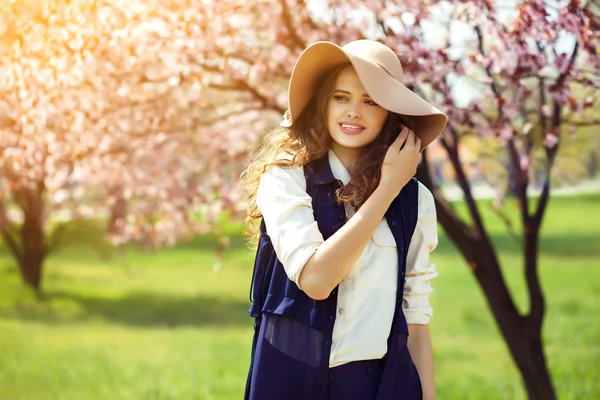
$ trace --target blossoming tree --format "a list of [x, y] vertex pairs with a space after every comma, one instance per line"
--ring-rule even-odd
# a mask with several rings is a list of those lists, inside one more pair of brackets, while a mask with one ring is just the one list
[[[360, 37], [380, 40], [395, 50], [403, 60], [406, 84], [441, 108], [449, 117], [448, 127], [439, 141], [454, 171], [468, 210], [468, 219], [461, 218], [449, 205], [429, 171], [426, 152], [418, 176], [434, 193], [440, 222], [467, 261], [480, 286], [524, 380], [530, 399], [554, 399], [555, 395], [546, 364], [541, 337], [545, 303], [538, 275], [538, 253], [540, 228], [550, 194], [550, 175], [563, 133], [588, 122], [581, 119], [582, 111], [594, 106], [600, 84], [597, 73], [600, 68], [598, 6], [589, 1], [573, 0], [554, 4], [540, 0], [526, 0], [502, 7], [492, 0], [451, 2], [431, 0], [427, 1], [335, 0], [324, 1], [280, 0], [276, 1], [216, 1], [210, 8], [214, 21], [200, 64], [214, 79], [208, 85], [244, 96], [238, 116], [258, 110], [281, 113], [286, 109], [285, 84], [298, 53], [315, 40], [330, 40], [341, 44]], [[529, 297], [529, 311], [520, 313], [502, 275], [500, 262], [474, 197], [459, 147], [470, 136], [493, 143], [506, 160], [505, 166], [514, 180], [499, 187], [498, 213], [503, 216], [501, 204], [508, 183], [518, 201], [521, 216], [520, 239], [523, 244], [523, 265]], [[527, 195], [531, 187], [531, 164], [534, 156], [540, 158], [545, 169], [541, 193], [535, 201]], [[248, 124], [241, 127], [224, 120], [223, 126], [248, 132]], [[460, 93], [470, 87], [476, 95], [466, 99]], [[585, 95], [574, 96], [574, 87]]]
[[58, 246], [67, 241], [79, 240], [88, 233], [90, 218], [108, 219], [110, 238], [114, 243], [136, 241], [150, 247], [173, 243], [191, 233], [205, 231], [222, 209], [232, 208], [237, 198], [237, 178], [248, 138], [231, 145], [232, 140], [223, 135], [217, 140], [200, 128], [213, 122], [216, 107], [232, 97], [205, 86], [196, 61], [207, 29], [207, 15], [192, 2], [98, 0], [52, 1], [14, 0], [0, 6], [0, 236], [19, 266], [25, 283], [39, 290], [42, 281], [44, 260]]

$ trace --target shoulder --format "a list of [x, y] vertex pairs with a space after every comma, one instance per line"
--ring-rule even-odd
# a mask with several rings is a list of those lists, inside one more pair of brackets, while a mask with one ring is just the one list
[[260, 178], [259, 190], [264, 189], [268, 187], [270, 190], [283, 189], [290, 186], [298, 186], [306, 190], [306, 181], [302, 167], [289, 167], [269, 166]]
[[289, 167], [269, 166], [261, 176], [256, 195], [256, 203], [263, 216], [270, 215], [279, 218], [284, 215], [286, 211], [300, 205], [312, 205], [311, 198], [306, 191], [306, 181], [302, 167]]
[[432, 193], [424, 184], [419, 181], [415, 179], [417, 183], [418, 187], [418, 192], [419, 204], [426, 204], [433, 203], [434, 201], [434, 197]]
[[432, 193], [424, 184], [417, 180], [418, 190], [418, 211], [419, 215], [427, 214], [431, 213], [436, 214], [435, 206], [435, 202], [434, 197]]

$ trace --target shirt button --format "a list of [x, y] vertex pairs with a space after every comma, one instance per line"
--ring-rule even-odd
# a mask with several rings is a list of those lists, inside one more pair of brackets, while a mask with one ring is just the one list
[[333, 319], [333, 315], [330, 315], [329, 318], [331, 321]]
[[396, 227], [395, 226], [397, 225], [396, 221], [392, 221], [392, 226]]
[[344, 309], [342, 308], [340, 308], [339, 311], [340, 314], [344, 314]]
[[348, 284], [352, 284], [353, 283], [353, 279], [351, 278], [347, 278], [346, 281]]
[[400, 252], [404, 252], [404, 248], [402, 245], [400, 248]]

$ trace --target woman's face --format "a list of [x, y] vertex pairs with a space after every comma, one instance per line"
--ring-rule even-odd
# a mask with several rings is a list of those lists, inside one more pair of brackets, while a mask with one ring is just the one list
[[327, 125], [332, 141], [332, 149], [336, 154], [345, 153], [353, 153], [358, 154], [360, 149], [374, 141], [379, 134], [385, 122], [389, 112], [375, 103], [368, 95], [352, 66], [348, 66], [338, 75], [331, 95], [327, 103]]

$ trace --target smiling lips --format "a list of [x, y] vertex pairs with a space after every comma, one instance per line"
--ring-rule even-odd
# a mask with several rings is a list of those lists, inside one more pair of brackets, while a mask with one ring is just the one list
[[363, 132], [366, 128], [361, 125], [344, 123], [340, 123], [339, 125], [342, 132], [346, 134], [353, 135], [359, 134]]

